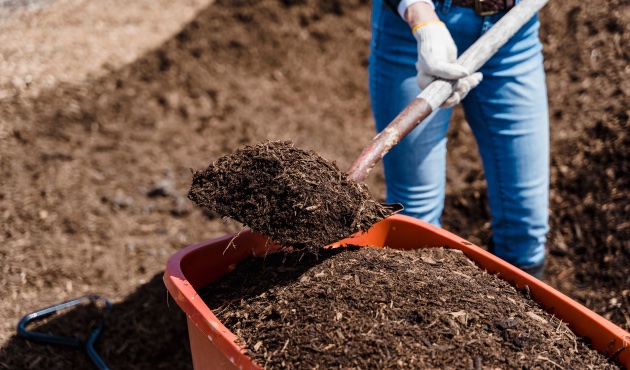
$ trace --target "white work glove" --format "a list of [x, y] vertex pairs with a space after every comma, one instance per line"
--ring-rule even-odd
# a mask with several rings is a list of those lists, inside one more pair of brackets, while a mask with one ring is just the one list
[[482, 79], [482, 74], [478, 72], [471, 75], [469, 71], [464, 67], [456, 63], [457, 55], [457, 48], [446, 26], [441, 21], [431, 21], [415, 26], [412, 31], [417, 41], [418, 49], [418, 60], [416, 64], [418, 86], [422, 89], [426, 88], [435, 78], [440, 78], [448, 80], [459, 80], [452, 94], [444, 103], [441, 107], [450, 107], [459, 103], [468, 93], [472, 89], [478, 85]]

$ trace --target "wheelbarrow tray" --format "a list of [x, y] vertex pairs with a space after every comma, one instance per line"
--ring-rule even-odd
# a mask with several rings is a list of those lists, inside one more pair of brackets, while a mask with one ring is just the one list
[[[222, 324], [199, 296], [198, 291], [203, 287], [217, 280], [234, 270], [238, 263], [253, 256], [260, 256], [277, 251], [278, 247], [270, 244], [268, 238], [254, 232], [247, 230], [242, 232], [204, 241], [181, 250], [169, 258], [164, 275], [164, 281], [171, 295], [186, 314], [194, 369], [236, 369], [259, 370], [263, 368], [252, 361], [238, 344], [237, 337]], [[443, 229], [404, 215], [395, 215], [375, 224], [368, 232], [340, 241], [334, 245], [349, 244], [363, 246], [387, 247], [395, 249], [408, 250], [423, 248], [446, 247], [459, 250], [484, 269], [499, 276], [519, 289], [529, 288], [532, 298], [550, 313], [567, 323], [573, 332], [580, 337], [588, 337], [593, 347], [606, 356], [610, 356], [620, 349], [630, 345], [630, 334], [626, 331], [546, 284], [473, 244]], [[620, 351], [616, 359], [618, 364], [630, 369], [630, 349]]]

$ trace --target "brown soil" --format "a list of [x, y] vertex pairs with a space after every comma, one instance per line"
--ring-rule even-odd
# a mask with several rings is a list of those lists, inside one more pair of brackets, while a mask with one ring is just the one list
[[242, 148], [231, 154], [220, 158], [205, 170], [194, 173], [188, 197], [200, 206], [206, 207], [224, 217], [229, 217], [258, 232], [269, 237], [281, 246], [290, 247], [315, 253], [322, 247], [348, 237], [360, 231], [366, 231], [376, 222], [390, 215], [390, 211], [375, 200], [365, 185], [352, 180], [333, 163], [328, 161], [312, 151], [297, 149], [290, 140], [260, 143]]
[[[125, 368], [155, 368], [143, 362], [155, 357], [167, 368], [190, 368], [184, 318], [177, 307], [167, 307], [167, 295], [159, 276], [169, 256], [186, 245], [240, 230], [240, 225], [194, 206], [186, 197], [192, 178], [190, 169], [199, 169], [242, 146], [268, 140], [292, 140], [297, 147], [312, 150], [346, 169], [374, 135], [366, 83], [370, 11], [368, 1], [220, 1], [212, 5], [204, 2], [141, 1], [88, 2], [81, 0], [56, 0], [36, 9], [16, 10], [0, 20], [0, 265], [0, 344], [0, 368], [89, 368], [89, 362], [77, 351], [25, 343], [13, 333], [20, 317], [34, 310], [89, 293], [104, 295], [116, 303], [111, 320], [124, 320], [106, 327], [98, 347], [107, 362]], [[628, 142], [630, 82], [629, 72], [630, 6], [625, 0], [613, 0], [594, 6], [578, 0], [551, 1], [541, 14], [552, 125], [552, 179], [550, 253], [546, 281], [622, 327], [630, 330], [630, 214]], [[449, 133], [449, 166], [444, 227], [477, 244], [484, 246], [489, 238], [489, 220], [483, 175], [470, 131], [459, 113]], [[377, 167], [366, 180], [371, 193], [380, 199], [384, 193], [382, 170]], [[64, 314], [54, 319], [69, 322]]]
[[269, 369], [376, 369], [451, 368], [542, 368], [601, 369], [613, 368], [602, 355], [588, 348], [559, 320], [546, 313], [536, 304], [499, 278], [485, 273], [459, 251], [444, 249], [429, 249], [404, 252], [390, 249], [356, 248], [322, 250], [320, 257], [280, 253], [244, 262], [222, 280], [201, 290], [200, 295], [221, 321], [241, 340], [249, 355], [258, 363]]

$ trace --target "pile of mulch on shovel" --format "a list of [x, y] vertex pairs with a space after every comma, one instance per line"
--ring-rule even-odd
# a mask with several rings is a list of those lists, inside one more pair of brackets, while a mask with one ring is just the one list
[[296, 148], [291, 141], [270, 141], [239, 149], [232, 154], [220, 158], [203, 171], [194, 172], [192, 185], [188, 195], [196, 204], [210, 209], [225, 217], [231, 218], [270, 238], [279, 245], [317, 252], [320, 247], [348, 237], [357, 232], [367, 230], [376, 222], [388, 216], [391, 212], [372, 197], [366, 185], [352, 180], [333, 163], [328, 161], [312, 151], [307, 151]]
[[336, 249], [323, 249], [318, 256], [277, 253], [263, 258], [246, 260], [223, 279], [202, 289], [201, 296], [218, 318], [240, 339], [254, 361], [267, 369], [333, 369], [488, 368], [537, 368], [608, 369], [617, 367], [574, 335], [564, 323], [546, 313], [524, 293], [519, 292], [506, 282], [480, 269], [459, 251], [447, 249], [427, 249], [409, 252], [387, 249], [349, 247]]

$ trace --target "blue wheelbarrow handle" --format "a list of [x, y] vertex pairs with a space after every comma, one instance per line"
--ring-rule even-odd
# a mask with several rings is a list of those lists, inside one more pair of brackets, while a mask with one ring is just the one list
[[78, 348], [84, 347], [91, 361], [96, 365], [98, 369], [104, 370], [109, 369], [94, 349], [94, 344], [103, 330], [104, 322], [100, 320], [90, 335], [89, 339], [84, 343], [80, 339], [73, 337], [55, 335], [29, 331], [25, 327], [30, 323], [45, 318], [59, 311], [76, 305], [86, 301], [95, 302], [99, 300], [103, 300], [108, 311], [112, 310], [112, 305], [106, 298], [95, 295], [88, 295], [45, 308], [31, 313], [23, 317], [19, 322], [17, 327], [18, 335], [30, 341], [47, 344]]
[[107, 370], [109, 369], [105, 363], [98, 354], [95, 350], [94, 345], [99, 336], [103, 329], [103, 322], [101, 321], [98, 325], [92, 332], [88, 340], [85, 345], [85, 348], [88, 356], [95, 366], [100, 370]]

